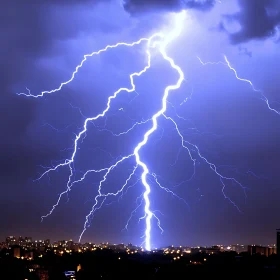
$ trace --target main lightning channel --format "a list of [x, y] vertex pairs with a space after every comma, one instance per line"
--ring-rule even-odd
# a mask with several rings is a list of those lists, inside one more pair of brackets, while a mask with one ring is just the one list
[[168, 44], [181, 34], [183, 22], [185, 18], [185, 12], [181, 12], [176, 19], [176, 24], [173, 32], [162, 42], [158, 42], [155, 44], [159, 44], [159, 50], [165, 60], [169, 62], [170, 66], [178, 72], [179, 78], [176, 84], [166, 87], [164, 93], [162, 100], [162, 107], [157, 113], [153, 115], [152, 120], [153, 125], [145, 134], [143, 140], [136, 147], [134, 151], [135, 156], [137, 164], [142, 167], [143, 171], [142, 176], [141, 174], [142, 183], [145, 187], [145, 191], [143, 195], [145, 203], [145, 219], [146, 223], [145, 238], [145, 246], [146, 250], [151, 251], [151, 220], [154, 215], [150, 208], [150, 202], [149, 195], [151, 191], [150, 186], [147, 181], [147, 175], [149, 174], [149, 170], [146, 164], [142, 161], [141, 161], [139, 153], [142, 147], [146, 145], [151, 134], [157, 130], [158, 124], [158, 118], [163, 115], [166, 110], [167, 106], [167, 99], [171, 90], [175, 90], [180, 88], [182, 83], [184, 80], [184, 74], [180, 67], [176, 65], [173, 59], [166, 54], [166, 48]]

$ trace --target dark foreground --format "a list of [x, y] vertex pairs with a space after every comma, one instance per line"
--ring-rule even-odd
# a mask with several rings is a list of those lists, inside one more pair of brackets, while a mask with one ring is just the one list
[[[75, 253], [71, 253], [59, 255], [52, 252], [48, 252], [42, 256], [35, 256], [34, 259], [27, 259], [15, 258], [2, 251], [0, 257], [0, 279], [11, 279], [15, 280], [20, 279], [47, 279], [51, 280], [68, 279], [133, 279], [188, 279], [193, 276], [197, 279], [208, 278], [222, 279], [226, 278], [247, 279], [259, 278], [268, 279], [275, 279], [280, 276], [280, 257], [273, 255], [267, 257], [259, 255], [255, 255], [251, 256], [246, 253], [237, 254], [234, 252], [227, 252], [210, 255], [201, 253], [177, 255], [171, 254], [164, 255], [163, 252], [151, 253], [140, 253], [130, 254], [103, 249], [92, 252]], [[65, 271], [72, 271], [73, 276], [65, 276]]]

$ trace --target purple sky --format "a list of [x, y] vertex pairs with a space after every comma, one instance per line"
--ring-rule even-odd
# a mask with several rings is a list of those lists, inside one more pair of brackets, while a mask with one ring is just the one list
[[[48, 212], [56, 201], [59, 193], [65, 189], [69, 173], [65, 167], [38, 182], [33, 182], [44, 170], [43, 166], [48, 166], [71, 156], [71, 148], [76, 134], [81, 130], [85, 117], [93, 116], [104, 110], [108, 97], [120, 87], [129, 86], [129, 74], [142, 68], [146, 61], [144, 44], [131, 49], [122, 47], [92, 58], [85, 63], [73, 82], [58, 92], [38, 99], [15, 95], [28, 87], [34, 95], [55, 88], [62, 82], [68, 79], [85, 54], [122, 41], [131, 42], [172, 25], [170, 12], [187, 9], [187, 17], [182, 34], [168, 49], [168, 53], [184, 71], [186, 80], [169, 101], [174, 105], [178, 114], [190, 121], [177, 120], [187, 139], [198, 146], [205, 157], [217, 165], [219, 171], [227, 176], [234, 177], [246, 187], [246, 195], [238, 185], [227, 184], [225, 191], [228, 196], [238, 204], [241, 213], [224, 197], [219, 179], [202, 160], [198, 160], [195, 178], [174, 188], [174, 186], [190, 177], [192, 173], [192, 164], [186, 151], [180, 150], [180, 140], [173, 127], [161, 118], [159, 123], [160, 128], [143, 151], [142, 156], [152, 172], [157, 173], [163, 185], [173, 190], [186, 200], [190, 207], [153, 186], [151, 197], [153, 210], [157, 210], [164, 230], [162, 235], [153, 222], [152, 241], [153, 246], [172, 244], [198, 245], [228, 243], [275, 243], [275, 229], [279, 228], [280, 194], [279, 184], [280, 152], [280, 115], [269, 110], [258, 92], [254, 92], [248, 83], [236, 80], [233, 72], [223, 65], [201, 65], [197, 56], [204, 61], [222, 61], [224, 53], [241, 78], [249, 79], [267, 96], [272, 108], [279, 109], [279, 71], [280, 48], [279, 41], [280, 5], [277, 0], [241, 1], [136, 1], [59, 1], [45, 0], [32, 5], [21, 1], [12, 0], [3, 2], [0, 14], [2, 40], [0, 61], [3, 69], [0, 81], [2, 91], [0, 127], [2, 132], [0, 150], [1, 157], [0, 238], [10, 235], [33, 236], [37, 238], [66, 239], [77, 239], [83, 228], [85, 217], [91, 208], [101, 176], [89, 176], [83, 184], [77, 184], [69, 195], [69, 202], [65, 197], [53, 214], [41, 223], [39, 218]], [[176, 82], [177, 76], [158, 55], [152, 59], [152, 68], [136, 82], [138, 95], [124, 93], [114, 102], [106, 120], [106, 128], [116, 133], [127, 130], [135, 121], [150, 118], [159, 107], [164, 88], [169, 84]], [[126, 231], [122, 231], [131, 213], [136, 206], [135, 200], [143, 192], [143, 186], [139, 183], [120, 199], [111, 200], [112, 204], [97, 212], [82, 241], [141, 243], [145, 225], [137, 219], [143, 215], [143, 208], [139, 208]], [[130, 134], [118, 138], [97, 129], [105, 123], [103, 119], [89, 126], [89, 132], [81, 146], [75, 167], [77, 177], [88, 168], [102, 168], [133, 149], [149, 126], [138, 128]], [[134, 161], [114, 173], [105, 188], [115, 190], [122, 184]], [[168, 112], [174, 116], [174, 111], [171, 106]], [[172, 166], [179, 152], [178, 163]], [[183, 102], [192, 93], [192, 98]], [[190, 128], [195, 126], [199, 132]]]

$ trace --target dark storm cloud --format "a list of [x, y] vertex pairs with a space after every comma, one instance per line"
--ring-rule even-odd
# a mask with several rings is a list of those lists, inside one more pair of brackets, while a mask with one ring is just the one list
[[125, 10], [134, 15], [143, 13], [144, 12], [154, 12], [159, 10], [168, 11], [179, 11], [183, 9], [191, 9], [206, 10], [211, 9], [214, 5], [216, 1], [214, 0], [125, 0], [124, 2], [124, 6]]
[[[5, 133], [6, 137], [1, 137], [0, 142], [0, 148], [1, 162], [0, 175], [3, 183], [3, 178], [9, 178], [10, 181], [15, 179], [15, 176], [10, 176], [17, 171], [24, 160], [28, 162], [24, 169], [30, 169], [34, 168], [34, 159], [35, 155], [29, 157], [29, 152], [24, 145], [26, 129], [35, 117], [36, 104], [33, 100], [20, 97], [15, 94], [16, 91], [24, 91], [27, 80], [31, 81], [35, 70], [34, 64], [39, 58], [46, 55], [51, 55], [55, 52], [54, 47], [55, 42], [59, 39], [75, 38], [82, 31], [87, 30], [91, 25], [86, 23], [84, 17], [80, 16], [84, 10], [88, 10], [101, 1], [93, 1], [89, 0], [83, 1], [71, 0], [57, 1], [53, 0], [39, 1], [26, 1], [10, 0], [1, 2], [0, 17], [1, 47], [1, 52], [0, 61], [2, 69], [0, 80], [0, 92], [1, 96], [0, 109], [2, 116], [0, 122], [1, 131]], [[29, 175], [34, 172], [30, 170]], [[24, 176], [24, 172], [19, 172]], [[16, 180], [21, 179], [17, 176]], [[66, 13], [64, 17], [62, 13]]]
[[[241, 27], [239, 31], [228, 35], [232, 44], [236, 44], [248, 41], [252, 39], [259, 39], [266, 38], [270, 37], [274, 35], [276, 31], [276, 27], [280, 24], [280, 0], [259, 0], [255, 1], [249, 0], [239, 0], [240, 10], [238, 13], [225, 15], [224, 17], [226, 21], [239, 23]], [[224, 24], [221, 24], [221, 29], [225, 30]]]

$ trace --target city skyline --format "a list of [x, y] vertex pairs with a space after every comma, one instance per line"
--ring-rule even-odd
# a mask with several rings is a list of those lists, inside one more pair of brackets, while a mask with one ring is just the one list
[[[184, 268], [186, 274], [197, 268], [196, 276], [207, 273], [213, 274], [213, 270], [221, 271], [220, 266], [227, 267], [231, 266], [231, 270], [237, 275], [244, 274], [244, 270], [259, 276], [262, 272], [266, 277], [271, 274], [276, 275], [279, 265], [279, 253], [275, 245], [269, 246], [247, 245], [234, 245], [226, 247], [219, 245], [208, 247], [202, 247], [170, 246], [147, 251], [142, 247], [138, 247], [131, 244], [111, 244], [107, 243], [99, 244], [85, 243], [87, 244], [76, 244], [72, 240], [68, 241], [63, 240], [52, 243], [48, 240], [31, 242], [32, 237], [16, 238], [12, 236], [6, 238], [5, 242], [0, 243], [1, 274], [8, 275], [12, 278], [37, 279], [45, 280], [52, 279], [91, 279], [94, 275], [102, 279], [114, 279], [116, 275], [124, 277], [124, 273], [131, 269], [127, 275], [131, 276], [131, 272], [135, 273], [135, 271], [142, 272], [143, 277], [153, 274], [160, 274], [165, 277], [168, 272], [172, 272], [172, 276], [178, 275], [180, 277]], [[276, 238], [278, 244], [279, 237]], [[138, 269], [134, 266], [137, 265]]]
[[[0, 172], [2, 194], [0, 198], [0, 239], [10, 234], [48, 237], [53, 241], [57, 235], [67, 239], [86, 241], [90, 240], [143, 244], [147, 250], [167, 244], [215, 244], [219, 243], [272, 244], [275, 239], [274, 229], [278, 227], [280, 164], [280, 119], [279, 94], [280, 84], [278, 76], [280, 5], [276, 0], [248, 1], [188, 1], [184, 4], [179, 1], [162, 2], [145, 0], [139, 7], [137, 0], [117, 1], [63, 1], [59, 4], [52, 1], [32, 5], [13, 0], [6, 3], [1, 23], [6, 38], [1, 63], [6, 70], [0, 81], [3, 90], [0, 127], [5, 133], [1, 139], [0, 152], [2, 158]], [[14, 12], [20, 8], [25, 16]], [[257, 24], [262, 19], [263, 27]]]
[[[15, 245], [21, 246], [21, 243], [28, 244], [40, 244], [49, 245], [54, 246], [52, 245], [63, 243], [67, 244], [67, 243], [83, 245], [83, 244], [102, 245], [112, 245], [116, 246], [117, 245], [136, 246], [144, 249], [143, 245], [133, 244], [130, 241], [126, 244], [123, 242], [116, 243], [107, 241], [97, 242], [92, 241], [78, 242], [77, 240], [69, 239], [65, 239], [59, 238], [52, 240], [49, 238], [42, 239], [34, 238], [30, 236], [22, 236], [10, 235], [1, 240], [0, 241], [0, 245], [6, 244]], [[210, 248], [214, 246], [218, 246], [224, 250], [232, 250], [232, 247], [238, 246], [242, 246], [247, 249], [248, 246], [261, 246], [272, 247], [277, 248], [277, 242], [278, 234], [273, 243], [267, 243], [251, 242], [247, 244], [237, 243], [230, 243], [224, 244], [220, 243], [206, 244], [200, 244], [192, 245], [182, 243], [180, 244], [167, 244], [164, 246], [152, 249], [159, 249], [171, 247], [180, 248], [178, 247], [189, 248]]]
[[[61, 246], [70, 249], [75, 247], [75, 250], [78, 251], [78, 249], [84, 248], [88, 249], [88, 246], [93, 246], [102, 247], [110, 249], [120, 246], [124, 248], [136, 248], [141, 249], [142, 252], [147, 251], [144, 247], [136, 244], [128, 243], [118, 243], [102, 242], [98, 243], [92, 242], [76, 242], [70, 238], [69, 240], [59, 239], [53, 241], [49, 239], [35, 239], [31, 237], [15, 236], [7, 236], [4, 240], [0, 241], [0, 250], [4, 248], [9, 249], [15, 246], [32, 249], [40, 249], [42, 252], [49, 248], [55, 248]], [[262, 244], [258, 243], [252, 244], [241, 244], [237, 243], [227, 244], [206, 244], [193, 246], [189, 246], [185, 244], [172, 244], [152, 249], [155, 250], [163, 250], [173, 248], [180, 248], [186, 250], [187, 253], [191, 253], [187, 249], [204, 249], [217, 248], [221, 251], [229, 251], [244, 252], [249, 250], [249, 247], [255, 247], [274, 248], [276, 255], [277, 243], [279, 240], [278, 235], [274, 244]]]

